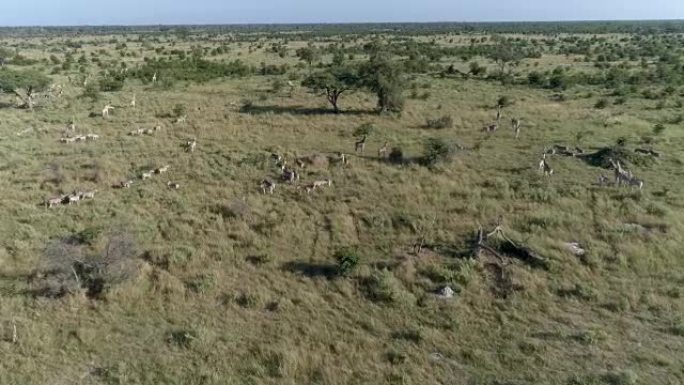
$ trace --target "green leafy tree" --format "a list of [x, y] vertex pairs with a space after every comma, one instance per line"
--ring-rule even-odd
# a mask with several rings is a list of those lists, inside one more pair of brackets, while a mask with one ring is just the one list
[[376, 94], [378, 98], [378, 107], [381, 112], [394, 111], [402, 111], [404, 102], [403, 93], [405, 85], [402, 66], [392, 61], [388, 55], [380, 50], [376, 50], [367, 63], [360, 68], [361, 82], [363, 86]]
[[332, 106], [335, 113], [339, 113], [339, 99], [342, 94], [347, 91], [353, 90], [358, 86], [359, 78], [356, 71], [349, 67], [341, 67], [337, 68], [331, 68], [327, 70], [314, 73], [308, 76], [301, 84], [315, 92], [324, 94], [329, 102]]
[[498, 69], [498, 75], [502, 82], [505, 82], [510, 76], [510, 71], [507, 71], [511, 64], [520, 61], [524, 56], [518, 49], [508, 44], [498, 44], [491, 52], [489, 57], [497, 63]]
[[14, 52], [12, 50], [5, 48], [1, 48], [0, 46], [0, 68], [2, 68], [7, 60], [12, 57], [14, 56]]
[[338, 67], [344, 65], [346, 59], [343, 51], [339, 49], [336, 49], [333, 53], [332, 61], [332, 65]]
[[318, 50], [314, 46], [310, 44], [309, 46], [297, 49], [296, 52], [296, 56], [302, 61], [307, 63], [310, 69], [312, 68], [314, 62], [320, 59], [320, 54]]
[[23, 106], [32, 109], [34, 104], [33, 100], [35, 93], [43, 91], [47, 89], [51, 81], [47, 76], [39, 72], [33, 70], [19, 71], [4, 68], [0, 70], [0, 89], [6, 91], [12, 92], [24, 102]]

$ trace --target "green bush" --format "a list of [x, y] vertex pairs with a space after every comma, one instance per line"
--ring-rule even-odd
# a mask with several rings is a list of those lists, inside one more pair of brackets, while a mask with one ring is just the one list
[[426, 122], [426, 128], [437, 129], [452, 128], [453, 126], [453, 120], [451, 116], [446, 115], [436, 119], [428, 119]]
[[663, 124], [659, 123], [655, 125], [653, 129], [653, 133], [656, 135], [660, 135], [661, 134], [665, 131], [665, 127]]
[[545, 81], [544, 75], [537, 71], [533, 71], [528, 74], [528, 84], [534, 86], [541, 87], [544, 85]]
[[396, 164], [403, 164], [404, 162], [404, 158], [402, 149], [398, 147], [393, 147], [390, 152], [388, 158], [391, 163]]
[[271, 84], [271, 88], [274, 93], [278, 93], [284, 88], [285, 84], [282, 79], [277, 78], [273, 80]]
[[117, 75], [105, 77], [99, 81], [99, 87], [102, 92], [116, 92], [122, 90], [125, 82], [125, 76], [118, 74]]
[[474, 76], [483, 76], [487, 73], [487, 68], [483, 66], [480, 66], [479, 63], [475, 62], [471, 62], [469, 65], [469, 72]]
[[149, 83], [156, 72], [161, 79], [169, 79], [169, 81], [187, 81], [199, 83], [205, 82], [222, 77], [238, 77], [245, 76], [254, 72], [254, 69], [245, 64], [241, 60], [236, 60], [229, 63], [214, 62], [201, 59], [175, 59], [173, 60], [154, 60], [148, 61], [138, 70], [132, 71], [132, 75], [140, 79], [145, 83]]
[[172, 112], [174, 117], [179, 118], [187, 114], [187, 110], [185, 106], [182, 104], [176, 104], [174, 107]]
[[425, 143], [424, 148], [424, 152], [422, 160], [423, 164], [429, 167], [433, 166], [440, 162], [448, 161], [452, 157], [454, 153], [454, 147], [442, 139], [436, 138], [429, 138]]
[[372, 123], [365, 123], [357, 127], [353, 133], [354, 136], [370, 136], [375, 130], [375, 128]]
[[500, 96], [497, 101], [497, 106], [503, 107], [507, 107], [511, 105], [512, 103], [509, 97], [504, 95], [505, 96]]
[[338, 274], [344, 276], [348, 275], [356, 268], [360, 261], [360, 256], [357, 250], [353, 248], [343, 248], [335, 252], [334, 257], [337, 262], [337, 266]]
[[602, 98], [603, 99], [600, 99], [595, 103], [594, 108], [599, 109], [604, 109], [608, 106], [608, 102], [607, 100]]
[[100, 94], [100, 88], [98, 84], [94, 83], [91, 82], [85, 87], [82, 93], [79, 97], [81, 98], [85, 98], [89, 99], [93, 102], [94, 102], [100, 99], [101, 95]]
[[388, 269], [382, 269], [384, 270], [374, 272], [371, 276], [364, 280], [364, 287], [367, 297], [373, 301], [378, 302], [391, 303], [399, 300], [402, 294], [399, 281], [392, 274]]

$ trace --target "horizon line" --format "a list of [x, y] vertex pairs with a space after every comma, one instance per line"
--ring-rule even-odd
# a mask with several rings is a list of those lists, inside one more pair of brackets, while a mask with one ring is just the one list
[[488, 21], [484, 20], [456, 21], [359, 21], [331, 22], [247, 22], [225, 23], [143, 23], [121, 24], [116, 23], [110, 24], [49, 24], [41, 25], [37, 24], [33, 25], [0, 25], [0, 28], [65, 28], [118, 27], [197, 27], [208, 26], [212, 27], [225, 26], [295, 26], [344, 25], [364, 25], [387, 24], [414, 24], [418, 25], [422, 24], [426, 25], [435, 24], [515, 24], [538, 23], [558, 24], [571, 23], [630, 22], [684, 22], [684, 18], [679, 19], [579, 19], [557, 20], [506, 20]]

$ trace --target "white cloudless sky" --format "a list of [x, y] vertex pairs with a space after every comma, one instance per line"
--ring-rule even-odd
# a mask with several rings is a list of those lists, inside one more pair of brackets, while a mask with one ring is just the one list
[[330, 0], [0, 0], [0, 26], [51, 25], [166, 24], [225, 24], [248, 23], [323, 23], [346, 22], [396, 22], [459, 21], [549, 21], [574, 20], [675, 19], [684, 19], [684, 0], [340, 0], [336, 1]]

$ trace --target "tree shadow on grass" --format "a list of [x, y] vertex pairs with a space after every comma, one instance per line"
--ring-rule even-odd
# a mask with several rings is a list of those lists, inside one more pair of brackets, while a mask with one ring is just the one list
[[299, 261], [294, 261], [283, 264], [282, 269], [294, 273], [306, 276], [310, 278], [323, 277], [329, 279], [335, 278], [338, 274], [338, 269], [336, 265], [323, 263], [315, 263]]
[[331, 109], [325, 108], [309, 108], [297, 105], [298, 106], [284, 106], [268, 105], [264, 106], [246, 105], [241, 107], [239, 111], [242, 113], [246, 113], [258, 115], [265, 114], [282, 114], [305, 115], [362, 115], [377, 114], [377, 111], [373, 110], [362, 110], [358, 109], [342, 110], [337, 113]]

